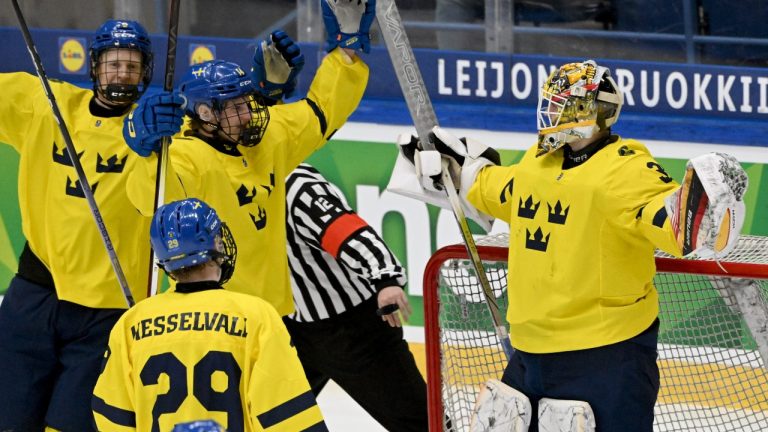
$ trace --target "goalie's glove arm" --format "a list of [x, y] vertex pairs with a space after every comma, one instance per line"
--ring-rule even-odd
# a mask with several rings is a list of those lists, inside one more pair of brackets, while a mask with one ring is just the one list
[[676, 257], [682, 257], [682, 252], [677, 242], [671, 223], [671, 218], [665, 206], [665, 201], [674, 191], [662, 194], [654, 198], [649, 202], [636, 210], [635, 217], [637, 221], [638, 227], [642, 232], [644, 237], [648, 239], [654, 246]]
[[670, 222], [678, 245], [684, 256], [696, 256], [702, 258], [722, 258], [734, 249], [740, 236], [746, 212], [743, 198], [748, 185], [748, 177], [738, 161], [732, 156], [722, 153], [710, 153], [692, 159], [688, 162], [685, 177], [680, 187], [672, 194], [665, 199], [665, 207], [670, 216]]

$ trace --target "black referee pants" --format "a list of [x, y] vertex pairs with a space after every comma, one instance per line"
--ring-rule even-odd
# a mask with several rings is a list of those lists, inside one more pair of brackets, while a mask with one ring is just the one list
[[426, 384], [404, 339], [402, 328], [393, 328], [376, 315], [377, 302], [375, 296], [339, 316], [317, 322], [301, 323], [283, 317], [313, 391], [317, 395], [331, 378], [388, 431], [403, 432], [424, 432], [428, 430], [427, 419]]

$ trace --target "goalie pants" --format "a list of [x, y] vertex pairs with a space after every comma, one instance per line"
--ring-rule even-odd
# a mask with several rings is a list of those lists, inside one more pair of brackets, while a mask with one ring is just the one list
[[298, 322], [283, 318], [313, 391], [317, 395], [331, 378], [388, 431], [407, 432], [423, 432], [428, 430], [426, 392], [426, 384], [404, 339], [402, 328], [392, 328], [375, 314], [377, 304], [375, 296], [340, 315], [316, 322]]
[[54, 288], [31, 282], [17, 275], [12, 280], [0, 307], [0, 400], [0, 431], [39, 432], [47, 425], [64, 432], [85, 432], [95, 430], [91, 408], [92, 392], [99, 374], [110, 331], [124, 310], [120, 309], [94, 309], [58, 299]]
[[537, 412], [538, 401], [543, 397], [589, 402], [594, 413], [598, 432], [651, 432], [653, 428], [653, 411], [660, 385], [656, 351], [659, 323], [658, 318], [650, 327], [638, 336], [619, 343], [590, 349], [557, 353], [535, 354], [515, 351], [503, 374], [502, 381], [525, 394], [530, 399], [533, 409], [533, 416], [529, 432], [538, 432]]

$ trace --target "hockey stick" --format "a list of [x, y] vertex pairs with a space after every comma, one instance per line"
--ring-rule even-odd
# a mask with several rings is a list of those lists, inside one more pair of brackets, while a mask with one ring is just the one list
[[[173, 88], [173, 80], [175, 71], [176, 51], [177, 43], [179, 10], [180, 0], [171, 0], [170, 8], [166, 63], [163, 89], [170, 92]], [[161, 148], [158, 155], [158, 161], [156, 175], [155, 195], [153, 208], [155, 212], [160, 206], [164, 204], [165, 196], [165, 180], [167, 171], [169, 147], [171, 141], [171, 137], [163, 137]], [[158, 290], [158, 280], [159, 270], [157, 265], [155, 265], [156, 258], [154, 250], [150, 250], [150, 270], [147, 296], [154, 296]]]
[[64, 140], [69, 157], [75, 170], [83, 192], [102, 239], [124, 297], [129, 308], [133, 306], [135, 302], [128, 286], [126, 279], [94, 197], [92, 190], [77, 155], [73, 142], [54, 96], [40, 58], [17, 0], [12, 0], [13, 5], [23, 36], [37, 73], [50, 104], [54, 116]]
[[[430, 150], [434, 150], [434, 143], [430, 141], [430, 132], [434, 126], [438, 125], [437, 119], [412, 49], [394, 0], [377, 0], [377, 17], [381, 31], [401, 88], [423, 148]], [[511, 357], [512, 349], [507, 330], [502, 320], [498, 305], [485, 272], [452, 179], [447, 168], [448, 161], [443, 159], [442, 179], [445, 191], [462, 235], [470, 259], [481, 287], [498, 337], [507, 359]]]

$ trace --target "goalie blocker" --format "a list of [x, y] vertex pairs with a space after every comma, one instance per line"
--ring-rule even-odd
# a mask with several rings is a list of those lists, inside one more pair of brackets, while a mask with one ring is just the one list
[[680, 187], [675, 192], [665, 199], [665, 205], [675, 236], [684, 256], [696, 256], [701, 258], [722, 257], [728, 254], [736, 245], [745, 218], [745, 207], [743, 199], [748, 183], [747, 175], [734, 157], [723, 153], [709, 153], [692, 159], [688, 162], [685, 177]]
[[435, 145], [435, 150], [422, 150], [418, 138], [409, 134], [401, 134], [398, 138], [399, 153], [387, 189], [392, 192], [451, 210], [451, 206], [442, 190], [441, 171], [441, 161], [443, 157], [449, 160], [448, 169], [455, 185], [458, 189], [460, 201], [466, 216], [473, 220], [486, 230], [490, 231], [494, 218], [480, 212], [466, 200], [467, 194], [480, 170], [489, 165], [500, 165], [500, 156], [496, 150], [470, 138], [457, 138], [439, 126], [434, 126], [429, 136]]

